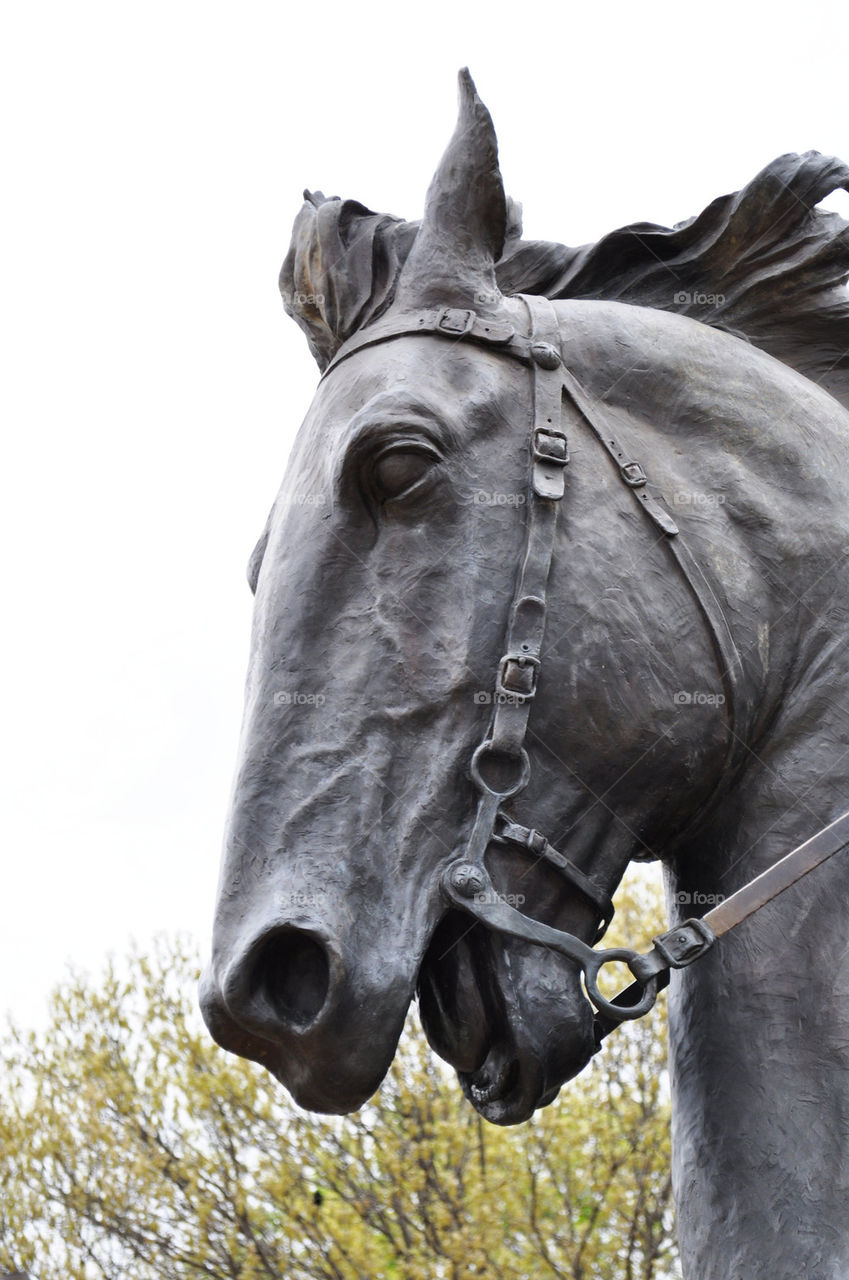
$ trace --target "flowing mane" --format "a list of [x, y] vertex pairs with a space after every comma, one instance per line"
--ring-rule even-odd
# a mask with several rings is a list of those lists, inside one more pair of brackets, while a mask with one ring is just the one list
[[[709, 325], [734, 332], [814, 380], [849, 408], [849, 223], [835, 213], [817, 209], [817, 204], [837, 189], [849, 190], [849, 166], [836, 158], [810, 152], [777, 157], [739, 192], [717, 198], [698, 216], [671, 228], [640, 222], [613, 231], [594, 244], [578, 247], [521, 239], [520, 206], [509, 202], [506, 243], [495, 272], [498, 285], [504, 295], [526, 293], [556, 299], [593, 299], [623, 302], [687, 315]], [[358, 202], [305, 191], [305, 202], [295, 221], [290, 247], [279, 277], [285, 308], [303, 330], [321, 370], [348, 337], [377, 320], [392, 305], [401, 271], [415, 241], [420, 224], [370, 210]]]

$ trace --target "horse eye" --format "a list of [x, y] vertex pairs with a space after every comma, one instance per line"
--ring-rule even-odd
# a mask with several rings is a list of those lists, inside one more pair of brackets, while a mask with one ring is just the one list
[[399, 445], [388, 449], [378, 456], [373, 465], [374, 482], [379, 496], [385, 502], [401, 497], [416, 486], [427, 474], [438, 459], [436, 453], [426, 448], [406, 445]]

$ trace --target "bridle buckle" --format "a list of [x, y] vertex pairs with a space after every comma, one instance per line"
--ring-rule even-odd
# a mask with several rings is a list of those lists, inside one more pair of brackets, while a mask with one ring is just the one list
[[567, 437], [564, 432], [550, 427], [541, 427], [534, 430], [533, 443], [533, 457], [537, 461], [564, 467], [568, 464], [569, 460]]
[[474, 310], [446, 307], [441, 310], [436, 322], [437, 329], [446, 334], [458, 338], [467, 335], [472, 329], [476, 319], [476, 314]]
[[540, 659], [528, 654], [517, 652], [509, 652], [501, 658], [496, 683], [496, 694], [519, 702], [524, 702], [534, 697], [537, 689]]
[[641, 464], [636, 461], [630, 461], [620, 464], [620, 472], [625, 483], [634, 488], [641, 487], [647, 484], [647, 476]]

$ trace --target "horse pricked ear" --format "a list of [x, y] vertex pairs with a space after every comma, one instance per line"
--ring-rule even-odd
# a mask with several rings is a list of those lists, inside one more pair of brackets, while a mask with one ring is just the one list
[[498, 163], [497, 141], [490, 113], [479, 98], [467, 68], [459, 73], [460, 112], [456, 129], [428, 189], [423, 220], [399, 281], [395, 306], [402, 310], [441, 303], [470, 307], [478, 311], [496, 309], [500, 299], [493, 270], [502, 252], [507, 228], [507, 203]]
[[443, 224], [446, 231], [459, 230], [471, 247], [484, 251], [494, 264], [501, 256], [507, 227], [507, 202], [499, 166], [497, 140], [491, 115], [479, 97], [468, 68], [459, 71], [459, 115], [454, 135], [432, 180], [426, 197], [424, 226]]

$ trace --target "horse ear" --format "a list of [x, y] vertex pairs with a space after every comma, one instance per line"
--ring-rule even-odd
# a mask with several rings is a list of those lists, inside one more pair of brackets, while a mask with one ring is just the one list
[[498, 163], [497, 141], [490, 113], [479, 98], [467, 68], [459, 73], [459, 116], [456, 129], [427, 191], [424, 217], [398, 283], [395, 306], [401, 310], [433, 305], [459, 305], [481, 311], [497, 309], [501, 297], [495, 281], [495, 265], [502, 253], [507, 227], [507, 203]]

